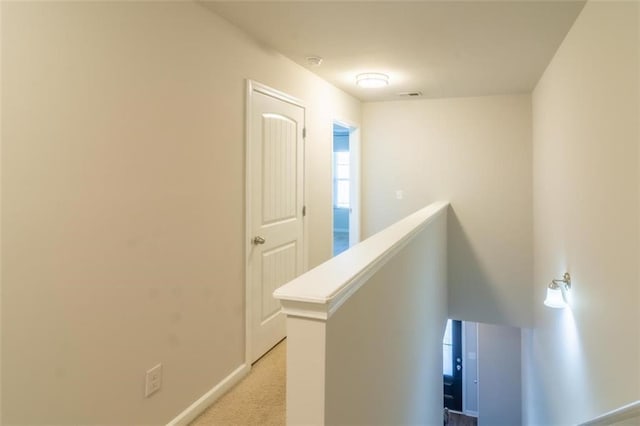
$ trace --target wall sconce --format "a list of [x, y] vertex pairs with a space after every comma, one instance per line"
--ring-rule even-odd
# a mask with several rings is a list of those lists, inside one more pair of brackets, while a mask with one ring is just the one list
[[564, 274], [562, 279], [553, 279], [549, 285], [547, 289], [546, 299], [544, 300], [544, 304], [549, 307], [554, 308], [562, 308], [566, 307], [566, 293], [571, 287], [571, 279], [570, 274], [568, 272], [564, 273]]

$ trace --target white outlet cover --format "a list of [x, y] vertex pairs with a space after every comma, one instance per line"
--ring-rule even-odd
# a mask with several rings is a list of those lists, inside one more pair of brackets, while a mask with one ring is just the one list
[[400, 200], [403, 199], [403, 190], [396, 190], [396, 199]]
[[159, 390], [160, 390], [162, 383], [162, 364], [160, 363], [155, 366], [146, 372], [145, 385], [145, 397], [148, 397]]

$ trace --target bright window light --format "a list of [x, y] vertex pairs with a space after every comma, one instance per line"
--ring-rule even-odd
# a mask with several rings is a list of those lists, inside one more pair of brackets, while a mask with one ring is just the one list
[[448, 319], [446, 327], [445, 332], [443, 339], [443, 374], [449, 376], [453, 376], [453, 371], [452, 338], [452, 320]]
[[334, 201], [335, 207], [342, 208], [350, 208], [350, 153], [346, 151], [344, 152], [334, 152]]

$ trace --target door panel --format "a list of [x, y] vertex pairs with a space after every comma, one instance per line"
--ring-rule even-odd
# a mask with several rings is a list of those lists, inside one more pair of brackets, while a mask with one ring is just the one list
[[443, 376], [444, 392], [444, 407], [456, 411], [462, 412], [462, 332], [461, 321], [449, 320], [448, 329], [449, 332], [445, 332], [445, 338], [443, 344], [443, 353], [445, 368]]
[[280, 302], [272, 296], [273, 292], [284, 283], [285, 283], [296, 277], [296, 242], [294, 241], [287, 244], [268, 251], [264, 251], [262, 255], [262, 263], [261, 267], [262, 271], [261, 288], [262, 288], [261, 301], [260, 323], [262, 324], [272, 318], [274, 314], [278, 313], [280, 309]]
[[297, 169], [297, 141], [296, 122], [282, 115], [268, 113], [263, 115], [262, 120], [263, 132], [262, 136], [263, 152], [262, 183], [262, 201], [263, 225], [290, 219], [295, 219], [297, 207], [296, 199], [297, 193], [296, 189], [297, 181], [296, 177]]
[[253, 363], [286, 335], [285, 318], [280, 312], [280, 303], [272, 295], [274, 290], [302, 273], [303, 265], [303, 161], [304, 157], [303, 144], [304, 109], [300, 106], [279, 98], [276, 94], [272, 95], [263, 89], [252, 86], [250, 112], [247, 176], [249, 189], [248, 204], [249, 236], [248, 272], [250, 296], [248, 301], [250, 322], [250, 358]]

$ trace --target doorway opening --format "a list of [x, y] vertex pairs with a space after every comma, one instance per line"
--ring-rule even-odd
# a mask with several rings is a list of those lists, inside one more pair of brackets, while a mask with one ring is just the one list
[[485, 424], [521, 424], [521, 329], [516, 327], [449, 319], [443, 336], [443, 389], [446, 426], [475, 426], [480, 423]]
[[444, 407], [450, 410], [458, 412], [463, 412], [463, 406], [462, 347], [462, 321], [448, 319], [443, 340], [443, 385]]
[[333, 131], [332, 175], [333, 179], [333, 255], [335, 256], [346, 250], [359, 241], [358, 200], [358, 150], [357, 129], [339, 122], [333, 122]]
[[445, 426], [477, 426], [477, 401], [477, 330], [476, 323], [448, 319], [443, 340], [443, 395]]

